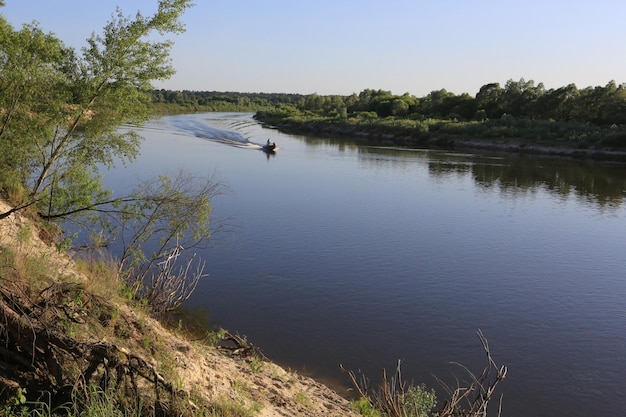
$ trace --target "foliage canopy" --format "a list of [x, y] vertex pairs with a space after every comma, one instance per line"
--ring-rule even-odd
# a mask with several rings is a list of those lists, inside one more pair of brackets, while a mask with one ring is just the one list
[[[131, 161], [138, 155], [141, 138], [131, 129], [118, 129], [123, 125], [139, 125], [152, 116], [152, 81], [166, 79], [175, 72], [168, 57], [173, 43], [165, 36], [182, 32], [184, 28], [180, 20], [184, 11], [191, 6], [190, 0], [160, 0], [155, 15], [145, 16], [138, 12], [132, 17], [125, 16], [119, 8], [100, 34], [93, 34], [79, 53], [33, 23], [16, 30], [0, 14], [0, 141], [3, 151], [0, 155], [0, 192], [15, 208], [0, 214], [0, 218], [30, 207], [32, 213], [45, 220], [63, 222], [71, 221], [92, 230], [92, 243], [100, 247], [116, 243], [120, 252], [119, 273], [138, 294], [158, 300], [160, 311], [174, 308], [188, 296], [202, 272], [195, 273], [190, 284], [185, 269], [179, 275], [171, 267], [182, 250], [198, 246], [210, 236], [210, 199], [221, 191], [221, 185], [210, 178], [201, 179], [182, 172], [171, 178], [166, 176], [143, 182], [128, 196], [116, 196], [102, 185], [99, 169]], [[162, 293], [172, 294], [172, 288], [161, 285], [166, 281], [178, 283], [173, 300]], [[166, 260], [169, 267], [152, 276]]]
[[166, 39], [154, 41], [155, 34], [165, 35], [178, 33], [184, 30], [179, 18], [191, 4], [189, 0], [160, 0], [155, 15], [147, 17], [138, 12], [133, 18], [125, 16], [119, 8], [100, 35], [93, 34], [79, 54], [53, 35], [45, 33], [35, 22], [16, 30], [0, 15], [0, 139], [3, 151], [0, 157], [0, 185], [5, 194], [13, 194], [13, 203], [19, 206], [35, 205], [41, 216], [55, 218], [107, 199], [109, 194], [101, 185], [97, 174], [99, 166], [110, 167], [115, 160], [130, 161], [138, 154], [140, 139], [134, 132], [118, 132], [119, 125], [143, 123], [151, 115], [150, 94], [152, 81], [169, 78], [174, 72], [169, 59], [172, 42]]

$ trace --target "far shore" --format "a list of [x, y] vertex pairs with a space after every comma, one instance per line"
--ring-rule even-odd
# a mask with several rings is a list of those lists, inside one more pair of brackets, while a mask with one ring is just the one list
[[351, 140], [358, 145], [389, 147], [398, 147], [412, 149], [430, 149], [480, 151], [511, 154], [532, 155], [541, 157], [560, 158], [610, 164], [626, 164], [626, 151], [605, 148], [591, 147], [574, 147], [556, 143], [548, 145], [520, 138], [470, 138], [460, 135], [443, 135], [438, 137], [422, 138], [418, 139], [402, 135], [373, 133], [358, 131], [345, 132], [340, 129], [309, 129], [305, 126], [271, 126], [267, 126], [286, 133], [308, 135], [314, 137], [329, 137], [335, 140]]
[[457, 139], [449, 139], [447, 149], [470, 150], [483, 150], [493, 152], [500, 152], [532, 155], [557, 158], [564, 158], [605, 163], [611, 163], [626, 164], [626, 151], [620, 151], [608, 149], [594, 149], [575, 148], [564, 146], [549, 146], [533, 143], [529, 143], [525, 140], [505, 139], [500, 140], [488, 139], [469, 139], [459, 138]]

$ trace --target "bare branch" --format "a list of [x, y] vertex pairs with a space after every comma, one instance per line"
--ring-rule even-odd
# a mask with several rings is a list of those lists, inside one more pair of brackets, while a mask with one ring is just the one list
[[[340, 368], [343, 373], [349, 377], [354, 387], [358, 392], [361, 397], [370, 399], [369, 398], [367, 386], [367, 381], [363, 378], [361, 383], [357, 382], [356, 376], [354, 372], [345, 368], [341, 363]], [[371, 403], [371, 398], [370, 401]]]
[[[457, 387], [453, 390], [445, 384], [443, 385], [450, 396], [439, 413], [439, 417], [458, 417], [465, 416], [486, 417], [489, 403], [497, 386], [506, 376], [508, 370], [506, 366], [498, 366], [493, 359], [489, 348], [487, 340], [480, 329], [477, 332], [487, 358], [487, 363], [480, 377], [476, 377], [470, 370], [459, 364], [467, 373], [471, 377], [469, 385], [462, 387], [457, 378]], [[502, 406], [502, 397], [500, 395], [498, 416], [500, 415]], [[491, 373], [495, 370], [495, 376], [490, 377]]]
[[201, 278], [208, 275], [203, 273], [205, 265], [204, 261], [196, 263], [196, 270], [190, 274], [190, 270], [195, 261], [196, 253], [187, 261], [186, 265], [182, 266], [175, 272], [178, 260], [184, 249], [182, 246], [178, 245], [162, 255], [163, 260], [157, 263], [158, 269], [152, 276], [149, 286], [146, 291], [146, 298], [152, 310], [157, 314], [161, 314], [176, 309], [191, 296]]
[[[492, 358], [487, 340], [480, 329], [478, 335], [487, 358], [487, 364], [483, 369], [481, 375], [477, 376], [466, 367], [455, 362], [470, 378], [470, 382], [463, 385], [455, 374], [456, 386], [451, 387], [438, 378], [436, 378], [448, 396], [442, 408], [435, 414], [439, 417], [486, 417], [489, 403], [498, 384], [506, 377], [507, 371], [506, 366], [498, 366]], [[433, 400], [432, 406], [434, 406], [434, 390], [431, 397], [409, 397], [413, 394], [430, 395], [423, 386], [408, 385], [402, 380], [401, 363], [400, 359], [397, 364], [395, 375], [390, 380], [387, 376], [386, 370], [382, 369], [382, 381], [379, 387], [372, 393], [368, 392], [367, 385], [367, 380], [363, 375], [360, 383], [354, 373], [347, 370], [340, 364], [341, 371], [348, 376], [360, 396], [367, 399], [371, 405], [379, 410], [388, 417], [425, 416], [431, 413], [429, 399]], [[502, 395], [500, 395], [498, 407], [498, 417], [502, 414]]]

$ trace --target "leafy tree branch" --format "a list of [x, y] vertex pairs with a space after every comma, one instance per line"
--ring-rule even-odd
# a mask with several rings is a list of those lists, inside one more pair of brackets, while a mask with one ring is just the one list
[[34, 204], [49, 219], [59, 217], [61, 213], [77, 214], [108, 200], [109, 193], [101, 187], [97, 171], [99, 166], [111, 167], [115, 161], [131, 162], [139, 151], [140, 137], [132, 132], [121, 133], [116, 129], [123, 124], [140, 124], [150, 117], [150, 101], [151, 81], [169, 78], [174, 72], [169, 56], [173, 41], [166, 39], [155, 41], [155, 34], [165, 36], [182, 32], [184, 28], [180, 20], [182, 13], [191, 6], [190, 0], [160, 0], [155, 15], [145, 17], [139, 12], [133, 17], [126, 17], [119, 8], [99, 35], [92, 35], [79, 55], [53, 35], [44, 33], [35, 23], [16, 30], [0, 15], [0, 37], [2, 48], [0, 60], [0, 140], [5, 151], [0, 157], [1, 186], [6, 195], [10, 189], [23, 189], [19, 201], [12, 201], [15, 206], [24, 207]]

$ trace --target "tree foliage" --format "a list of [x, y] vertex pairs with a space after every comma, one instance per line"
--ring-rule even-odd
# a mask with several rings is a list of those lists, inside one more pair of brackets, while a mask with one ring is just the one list
[[364, 114], [375, 114], [375, 118], [387, 118], [419, 120], [432, 119], [465, 122], [499, 120], [503, 117], [565, 123], [572, 122], [597, 126], [623, 125], [626, 120], [626, 84], [617, 85], [613, 80], [606, 85], [579, 89], [574, 83], [555, 89], [547, 89], [543, 84], [522, 78], [517, 81], [510, 79], [502, 86], [497, 82], [483, 85], [473, 97], [469, 93], [456, 94], [443, 89], [432, 91], [424, 97], [416, 97], [409, 94], [395, 95], [389, 91], [369, 89], [348, 96], [332, 95], [323, 96], [316, 93], [308, 95], [290, 94], [183, 91], [156, 90], [152, 92], [153, 104], [174, 104], [184, 109], [260, 111], [266, 116], [272, 113], [281, 113], [286, 117], [285, 108], [292, 108], [290, 116], [326, 117], [332, 119], [348, 120]]
[[211, 235], [211, 198], [221, 191], [221, 184], [210, 178], [198, 178], [182, 172], [173, 177], [163, 176], [143, 182], [129, 195], [116, 197], [102, 185], [99, 170], [132, 161], [139, 152], [140, 137], [130, 129], [119, 130], [122, 124], [141, 124], [152, 116], [152, 81], [169, 78], [175, 72], [168, 57], [173, 42], [165, 37], [183, 31], [180, 16], [191, 5], [190, 0], [160, 0], [155, 15], [145, 16], [138, 12], [133, 17], [125, 16], [119, 8], [100, 34], [93, 34], [79, 53], [33, 23], [16, 30], [0, 15], [0, 144], [0, 191], [15, 207], [0, 218], [32, 205], [34, 214], [45, 220], [77, 223], [82, 230], [88, 226], [99, 247], [115, 245], [119, 252], [119, 275], [159, 313], [174, 308], [187, 298], [203, 271], [190, 272], [191, 261], [178, 273], [175, 268], [184, 251], [202, 244]]
[[152, 91], [152, 96], [153, 110], [158, 113], [174, 113], [200, 111], [243, 111], [247, 112], [272, 109], [281, 104], [290, 104], [295, 105], [305, 98], [306, 96], [299, 94], [269, 93], [252, 93], [230, 92], [204, 91], [191, 91], [187, 90], [179, 91], [161, 89]]
[[130, 161], [138, 154], [140, 139], [134, 132], [118, 132], [119, 125], [127, 123], [140, 124], [151, 115], [151, 81], [169, 78], [174, 72], [169, 59], [172, 42], [166, 39], [153, 40], [159, 36], [178, 33], [184, 30], [178, 18], [190, 5], [190, 0], [160, 0], [155, 15], [147, 17], [138, 12], [133, 18], [125, 16], [119, 8], [101, 34], [91, 36], [79, 54], [52, 34], [47, 34], [36, 24], [25, 25], [17, 31], [0, 15], [0, 139], [3, 151], [0, 157], [1, 185], [4, 192], [21, 187], [20, 201], [12, 201], [19, 206], [34, 205], [44, 217], [55, 218], [107, 198], [108, 192], [102, 188], [97, 173], [99, 167], [111, 167], [114, 161]]
[[498, 82], [483, 85], [474, 97], [466, 93], [457, 95], [444, 89], [435, 90], [420, 98], [405, 94], [398, 96], [388, 91], [367, 89], [349, 96], [304, 96], [296, 103], [281, 104], [272, 109], [258, 110], [255, 116], [260, 121], [298, 133], [352, 136], [368, 139], [371, 143], [410, 146], [421, 146], [427, 143], [437, 146], [451, 146], [455, 138], [505, 139], [509, 138], [546, 146], [566, 146], [571, 149], [626, 149], [626, 84], [619, 85], [611, 80], [607, 85], [578, 89], [574, 83], [555, 89], [546, 89], [543, 83], [522, 79], [518, 81], [508, 80], [503, 88]]
[[330, 115], [338, 108], [346, 108], [348, 118], [354, 117], [362, 112], [375, 112], [379, 118], [389, 117], [419, 119], [432, 118], [465, 122], [484, 119], [500, 119], [505, 113], [510, 117], [564, 122], [571, 121], [601, 125], [622, 124], [626, 119], [624, 112], [626, 104], [626, 84], [617, 85], [613, 80], [605, 86], [591, 87], [580, 90], [573, 84], [555, 89], [546, 89], [543, 84], [522, 78], [518, 81], [508, 80], [503, 88], [499, 83], [484, 84], [473, 97], [467, 93], [455, 94], [444, 89], [434, 90], [423, 97], [412, 96], [407, 93], [397, 96], [388, 91], [367, 89], [357, 95], [345, 96], [320, 96], [316, 94], [305, 96], [295, 104], [300, 112], [312, 112], [321, 116]]
[[[126, 272], [137, 284], [138, 289], [153, 272], [153, 267], [169, 254], [175, 248], [192, 249], [204, 244], [212, 232], [210, 220], [211, 208], [211, 199], [225, 191], [224, 185], [212, 177], [204, 178], [197, 177], [184, 171], [180, 171], [173, 177], [164, 175], [144, 181], [136, 189], [131, 195], [121, 200], [114, 200], [109, 211], [107, 209], [108, 225], [117, 229], [118, 233], [107, 233], [108, 236], [116, 236], [120, 247], [120, 272]], [[144, 253], [150, 245], [150, 253]]]

